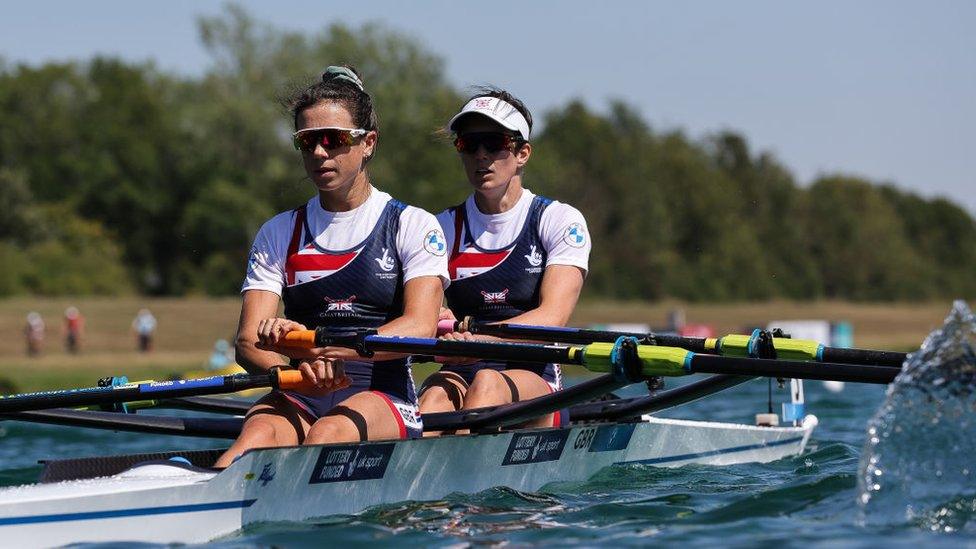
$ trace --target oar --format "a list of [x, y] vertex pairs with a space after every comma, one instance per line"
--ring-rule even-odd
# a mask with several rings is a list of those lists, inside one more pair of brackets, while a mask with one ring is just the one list
[[242, 418], [173, 417], [129, 414], [114, 412], [63, 409], [51, 409], [0, 414], [0, 419], [78, 427], [179, 436], [234, 439], [239, 435], [243, 422]]
[[[523, 343], [444, 340], [432, 338], [381, 336], [370, 330], [354, 330], [337, 332], [324, 327], [314, 330], [296, 331], [285, 334], [284, 345], [302, 348], [337, 346], [355, 349], [364, 357], [380, 351], [408, 354], [430, 354], [444, 356], [459, 356], [501, 361], [571, 364], [579, 365], [595, 372], [607, 372], [632, 377], [633, 372], [621, 372], [620, 368], [633, 367], [634, 363], [624, 364], [614, 359], [619, 346], [609, 343], [593, 343], [586, 345], [551, 345]], [[739, 376], [752, 376], [843, 381], [884, 384], [892, 382], [900, 370], [890, 367], [772, 359], [759, 359], [719, 356], [695, 353], [681, 348], [652, 345], [638, 345], [637, 349], [639, 374], [646, 376], [680, 376], [698, 373], [731, 374]]]
[[[469, 317], [462, 321], [441, 321], [438, 331], [467, 331], [471, 333], [508, 338], [583, 344], [598, 342], [614, 342], [621, 336], [636, 337], [640, 343], [653, 345], [677, 347], [696, 352], [748, 358], [756, 336], [732, 334], [717, 338], [686, 337], [666, 334], [622, 332], [574, 328], [511, 324], [492, 324], [474, 321]], [[831, 347], [823, 345], [816, 341], [773, 337], [773, 344], [778, 358], [784, 359], [895, 367], [900, 368], [906, 357], [905, 353], [889, 351]]]
[[18, 394], [0, 397], [0, 413], [108, 404], [145, 400], [156, 400], [203, 395], [232, 393], [248, 389], [269, 387], [273, 389], [299, 389], [305, 387], [305, 382], [300, 372], [296, 370], [277, 370], [267, 374], [240, 374], [188, 380], [162, 381], [122, 385], [111, 387], [96, 387]]

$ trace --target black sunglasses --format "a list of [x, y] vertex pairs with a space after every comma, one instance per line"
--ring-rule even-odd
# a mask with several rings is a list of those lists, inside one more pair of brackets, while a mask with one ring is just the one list
[[293, 141], [296, 149], [306, 152], [313, 152], [318, 145], [322, 145], [325, 150], [332, 150], [344, 146], [351, 146], [357, 144], [362, 137], [366, 135], [367, 131], [363, 129], [352, 129], [328, 127], [322, 128], [309, 128], [298, 131], [293, 134]]
[[458, 135], [454, 141], [454, 144], [458, 152], [472, 154], [476, 153], [480, 146], [484, 146], [488, 153], [493, 154], [503, 150], [513, 151], [518, 149], [525, 141], [519, 137], [507, 134], [494, 132], [473, 132]]

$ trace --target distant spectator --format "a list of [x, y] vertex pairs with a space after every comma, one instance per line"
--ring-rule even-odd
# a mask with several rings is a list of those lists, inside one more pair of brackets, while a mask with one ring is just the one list
[[26, 324], [24, 331], [27, 345], [27, 354], [30, 356], [36, 356], [40, 354], [45, 334], [45, 325], [41, 316], [39, 313], [32, 311], [27, 315]]
[[234, 353], [228, 341], [224, 339], [218, 339], [215, 343], [214, 348], [210, 356], [208, 363], [208, 369], [213, 370], [218, 370], [224, 368], [234, 362]]
[[154, 332], [157, 326], [157, 320], [147, 308], [141, 308], [132, 322], [132, 328], [137, 336], [137, 347], [140, 352], [149, 352], [152, 348], [152, 341]]
[[64, 319], [65, 342], [66, 350], [70, 353], [75, 353], [79, 352], [84, 329], [84, 318], [76, 307], [70, 306], [65, 310]]

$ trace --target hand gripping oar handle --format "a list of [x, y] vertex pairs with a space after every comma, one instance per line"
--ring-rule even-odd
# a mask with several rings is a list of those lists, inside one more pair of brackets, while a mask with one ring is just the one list
[[[621, 332], [562, 327], [540, 326], [504, 323], [491, 324], [474, 321], [470, 316], [461, 321], [441, 321], [438, 325], [439, 331], [466, 331], [471, 333], [519, 339], [529, 339], [579, 344], [598, 342], [611, 342], [622, 336], [635, 337], [643, 344], [677, 347], [700, 353], [716, 354], [733, 357], [755, 357], [751, 351], [756, 335], [729, 334], [720, 338], [699, 338], [665, 334]], [[899, 352], [829, 347], [812, 340], [808, 340], [774, 337], [773, 342], [777, 358], [788, 360], [800, 360], [881, 366], [901, 368], [907, 354]]]
[[301, 373], [296, 370], [276, 370], [267, 374], [242, 374], [187, 380], [157, 381], [108, 387], [94, 387], [20, 394], [0, 397], [0, 412], [13, 412], [93, 405], [110, 404], [150, 399], [154, 400], [201, 395], [231, 393], [249, 389], [269, 387], [275, 389], [302, 389], [307, 387]]

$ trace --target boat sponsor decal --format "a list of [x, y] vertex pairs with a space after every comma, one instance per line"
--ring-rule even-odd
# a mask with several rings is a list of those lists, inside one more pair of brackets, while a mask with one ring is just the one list
[[273, 462], [270, 462], [265, 464], [260, 475], [258, 477], [258, 481], [261, 482], [262, 487], [266, 486], [275, 478], [276, 474], [276, 469]]
[[555, 461], [560, 458], [570, 432], [569, 428], [549, 431], [540, 431], [528, 433], [518, 433], [514, 434], [503, 460], [502, 466], [544, 462], [549, 461]]
[[395, 447], [395, 443], [381, 444], [328, 446], [323, 448], [312, 472], [309, 484], [313, 484], [376, 479], [381, 479], [384, 475]]
[[636, 424], [622, 424], [618, 425], [607, 425], [598, 427], [595, 431], [595, 434], [589, 447], [589, 452], [602, 452], [623, 450], [627, 448], [636, 427]]
[[156, 381], [139, 385], [139, 393], [150, 393], [175, 389], [184, 389], [202, 387], [217, 387], [225, 385], [223, 376], [216, 376], [206, 378], [190, 380]]

